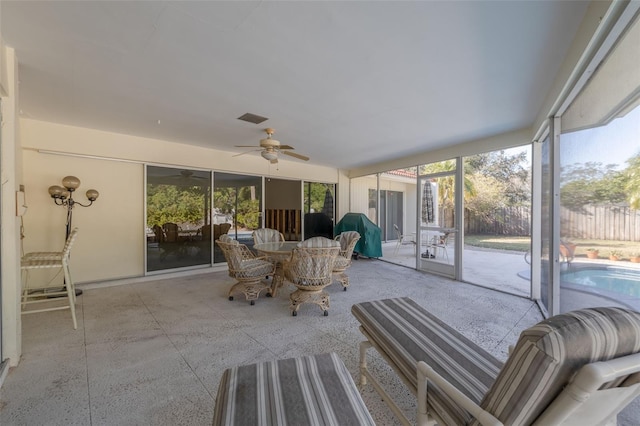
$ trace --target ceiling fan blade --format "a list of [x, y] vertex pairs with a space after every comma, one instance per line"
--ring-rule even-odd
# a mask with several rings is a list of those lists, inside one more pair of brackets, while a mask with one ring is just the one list
[[235, 147], [245, 147], [256, 148], [260, 148], [260, 146], [252, 145], [235, 145]]
[[309, 157], [293, 152], [287, 151], [282, 151], [283, 154], [291, 156], [297, 158], [301, 160], [308, 161], [309, 159]]
[[256, 150], [252, 150], [237, 154], [232, 156], [233, 157], [235, 157], [250, 153], [253, 152], [260, 151], [263, 149], [254, 149]]
[[295, 149], [291, 146], [287, 145], [280, 145], [279, 144], [278, 149], [283, 149], [288, 150]]

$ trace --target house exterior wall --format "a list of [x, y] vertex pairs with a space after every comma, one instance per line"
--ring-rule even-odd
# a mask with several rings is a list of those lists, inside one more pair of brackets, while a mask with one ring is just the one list
[[[416, 232], [417, 215], [416, 185], [415, 181], [407, 178], [389, 178], [382, 175], [380, 178], [380, 190], [403, 192], [404, 233], [410, 233]], [[350, 199], [351, 212], [362, 213], [375, 223], [376, 222], [375, 211], [373, 208], [369, 208], [369, 189], [377, 189], [377, 180], [375, 175], [370, 175], [351, 180]]]

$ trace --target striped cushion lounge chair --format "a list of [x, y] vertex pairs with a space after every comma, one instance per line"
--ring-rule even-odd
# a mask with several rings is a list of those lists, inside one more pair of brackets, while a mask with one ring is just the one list
[[355, 304], [351, 311], [361, 324], [360, 329], [367, 338], [361, 345], [361, 384], [368, 378], [405, 425], [410, 422], [366, 368], [366, 350], [373, 345], [417, 396], [418, 424], [463, 425], [615, 425], [617, 414], [640, 393], [640, 313], [615, 307], [583, 309], [552, 317], [522, 332], [506, 363], [502, 363], [408, 298], [398, 298]]

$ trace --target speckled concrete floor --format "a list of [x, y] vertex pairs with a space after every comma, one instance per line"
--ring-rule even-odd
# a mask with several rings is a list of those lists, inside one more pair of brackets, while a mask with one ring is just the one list
[[[288, 288], [274, 298], [261, 297], [253, 307], [240, 298], [229, 302], [225, 294], [233, 281], [224, 271], [192, 276], [85, 290], [78, 300], [78, 330], [73, 331], [68, 310], [23, 316], [23, 358], [19, 366], [10, 372], [0, 393], [0, 425], [38, 425], [42, 424], [93, 425], [149, 424], [158, 425], [206, 425], [211, 423], [214, 402], [221, 373], [230, 366], [331, 351], [338, 353], [353, 376], [357, 378], [358, 344], [362, 339], [350, 310], [352, 303], [390, 297], [409, 296], [500, 359], [506, 359], [508, 346], [514, 343], [521, 330], [539, 321], [541, 316], [535, 303], [526, 299], [422, 273], [376, 260], [360, 259], [350, 268], [351, 286], [345, 293], [337, 283], [328, 288], [331, 298], [330, 314], [325, 318], [317, 306], [302, 306], [297, 317], [289, 316]], [[375, 352], [371, 350], [370, 367], [411, 418], [415, 418], [415, 398]], [[393, 425], [399, 423], [369, 385], [361, 393], [377, 425]], [[637, 401], [620, 416], [619, 425], [635, 425], [640, 417]]]

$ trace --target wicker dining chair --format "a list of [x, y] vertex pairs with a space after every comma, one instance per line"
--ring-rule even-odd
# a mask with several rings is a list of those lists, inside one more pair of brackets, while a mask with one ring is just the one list
[[290, 308], [292, 316], [296, 316], [300, 305], [307, 303], [315, 303], [322, 309], [324, 316], [327, 316], [330, 304], [329, 294], [323, 289], [332, 283], [333, 279], [332, 274], [336, 257], [340, 251], [340, 243], [336, 241], [322, 237], [315, 237], [298, 244], [297, 248], [293, 250], [291, 258], [283, 264], [285, 278], [298, 288], [290, 296]]
[[274, 264], [263, 257], [255, 256], [251, 250], [245, 245], [238, 242], [226, 234], [224, 234], [215, 242], [222, 250], [228, 265], [229, 272], [229, 276], [239, 281], [231, 287], [228, 293], [229, 300], [233, 300], [233, 294], [237, 291], [244, 293], [246, 299], [253, 305], [263, 290], [271, 288], [268, 282], [263, 281], [265, 277], [273, 276], [275, 269]]
[[333, 271], [334, 278], [338, 280], [342, 285], [345, 292], [349, 284], [349, 278], [345, 271], [347, 269], [351, 266], [354, 248], [361, 237], [357, 231], [347, 231], [336, 236], [335, 240], [340, 243], [341, 249], [335, 261]]
[[254, 244], [258, 244], [270, 242], [276, 242], [285, 241], [284, 235], [276, 229], [266, 228], [260, 228], [253, 231], [252, 236], [253, 236]]

